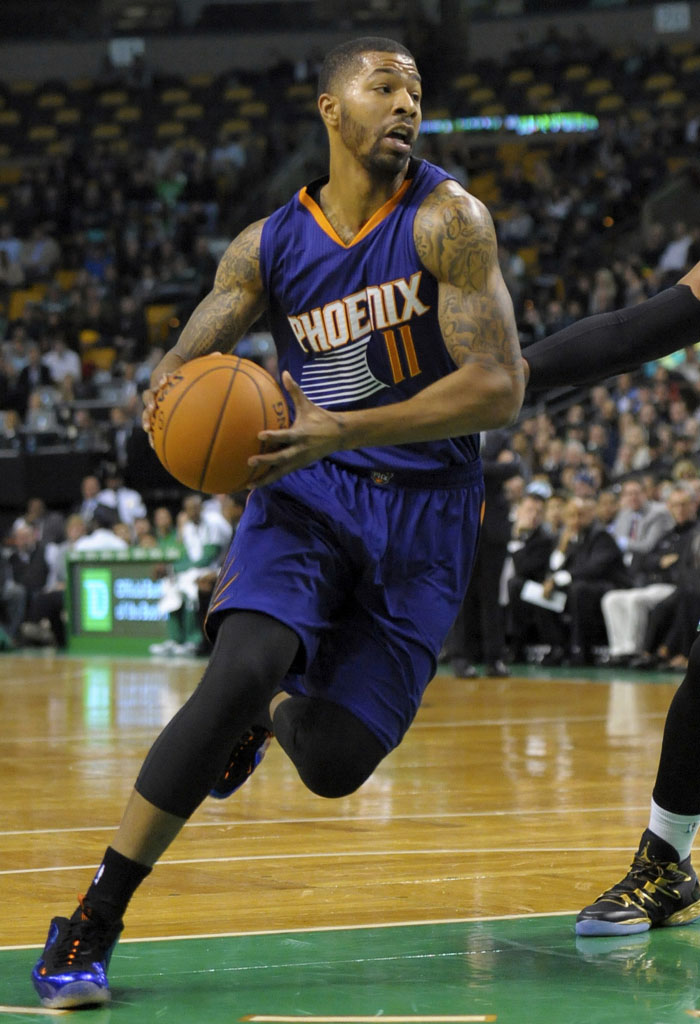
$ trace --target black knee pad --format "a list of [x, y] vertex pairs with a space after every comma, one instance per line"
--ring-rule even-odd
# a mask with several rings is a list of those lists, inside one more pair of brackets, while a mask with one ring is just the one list
[[387, 752], [378, 739], [355, 715], [343, 707], [321, 699], [295, 696], [283, 701], [277, 708], [273, 717], [274, 734], [283, 749], [293, 762], [304, 784], [317, 795], [329, 798], [336, 798], [348, 795], [360, 787], [373, 772]]

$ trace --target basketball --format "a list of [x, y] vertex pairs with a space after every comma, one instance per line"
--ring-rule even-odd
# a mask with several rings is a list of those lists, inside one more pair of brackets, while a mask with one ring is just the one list
[[195, 359], [182, 365], [155, 394], [155, 410], [152, 422], [152, 436], [156, 453], [162, 464], [174, 478], [191, 489], [211, 494], [228, 493], [246, 488], [265, 473], [263, 468], [251, 469], [247, 459], [271, 449], [256, 437], [261, 430], [285, 428], [289, 423], [287, 406], [281, 389], [272, 376], [254, 362], [232, 355], [214, 354]]

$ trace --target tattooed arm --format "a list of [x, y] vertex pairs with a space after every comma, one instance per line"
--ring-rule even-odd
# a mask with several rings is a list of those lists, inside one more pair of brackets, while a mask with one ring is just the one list
[[449, 402], [455, 422], [461, 425], [460, 434], [510, 424], [518, 415], [524, 392], [523, 365], [512, 303], [498, 264], [497, 243], [491, 217], [482, 203], [467, 193], [456, 182], [448, 181], [439, 186], [422, 202], [414, 226], [414, 239], [421, 261], [439, 282], [438, 315], [444, 342], [458, 370], [434, 386], [442, 391], [442, 400]]
[[228, 247], [219, 264], [212, 290], [193, 311], [176, 344], [164, 357], [152, 373], [151, 382], [154, 386], [163, 373], [171, 372], [187, 361], [217, 351], [229, 353], [248, 328], [264, 312], [265, 300], [259, 265], [260, 241], [264, 219], [247, 227]]
[[440, 185], [421, 205], [414, 226], [414, 238], [421, 261], [439, 282], [438, 317], [444, 341], [457, 369], [405, 401], [372, 409], [335, 413], [320, 408], [309, 401], [286, 372], [282, 379], [296, 406], [296, 418], [291, 428], [259, 435], [284, 446], [281, 450], [251, 459], [251, 465], [268, 465], [269, 471], [261, 482], [268, 483], [333, 451], [460, 436], [509, 424], [517, 417], [524, 393], [523, 365], [511, 301], [498, 266], [496, 239], [491, 220], [483, 205], [452, 181]]
[[[258, 318], [264, 310], [265, 300], [259, 265], [260, 241], [264, 219], [247, 227], [228, 247], [219, 264], [211, 292], [203, 299], [192, 313], [175, 346], [167, 352], [151, 374], [151, 389], [156, 388], [163, 376], [176, 370], [186, 361], [215, 352], [230, 352], [246, 331]], [[145, 406], [142, 421], [145, 429], [150, 433], [150, 423], [154, 407], [153, 390], [146, 390], [143, 396]]]

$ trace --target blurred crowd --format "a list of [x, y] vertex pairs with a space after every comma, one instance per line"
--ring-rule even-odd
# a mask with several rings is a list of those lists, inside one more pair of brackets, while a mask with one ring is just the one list
[[[99, 145], [26, 166], [6, 188], [7, 202], [0, 214], [0, 451], [30, 453], [61, 445], [92, 454], [94, 471], [60, 509], [45, 509], [40, 494], [7, 526], [0, 569], [0, 643], [65, 643], [62, 560], [68, 546], [100, 542], [137, 546], [157, 543], [162, 530], [171, 528], [185, 551], [196, 496], [186, 495], [181, 508], [167, 508], [130, 486], [129, 438], [140, 429], [141, 393], [166, 347], [212, 283], [218, 259], [227, 242], [244, 224], [269, 211], [259, 186], [288, 158], [294, 132], [271, 129], [264, 144], [235, 140], [210, 150], [174, 143], [124, 153]], [[486, 437], [484, 452], [489, 497], [475, 582], [442, 655], [460, 675], [508, 673], [509, 662], [523, 660], [683, 666], [700, 612], [700, 582], [694, 584], [700, 541], [695, 525], [700, 495], [700, 357], [692, 347], [666, 360], [567, 399], [533, 398], [515, 429]], [[669, 222], [641, 216], [645, 205], [696, 146], [700, 117], [688, 107], [636, 120], [623, 111], [603, 118], [598, 132], [554, 144], [505, 152], [465, 136], [424, 136], [420, 154], [441, 164], [478, 195], [481, 187], [496, 224], [502, 270], [513, 299], [522, 347], [589, 314], [636, 304], [673, 283], [700, 257], [700, 224], [682, 207]], [[212, 573], [234, 526], [241, 502], [197, 499], [202, 523], [220, 517], [216, 552], [184, 553], [196, 573], [171, 594], [174, 646], [200, 644], [190, 613], [206, 603], [196, 581]], [[305, 158], [305, 171], [321, 174], [325, 157], [321, 151]], [[249, 191], [251, 202], [243, 209], [239, 197]], [[261, 361], [274, 372], [270, 350]]]
[[41, 498], [30, 499], [23, 513], [13, 521], [0, 554], [0, 651], [27, 646], [66, 647], [68, 556], [92, 552], [130, 552], [143, 558], [148, 552], [152, 579], [161, 583], [159, 609], [167, 623], [167, 639], [153, 645], [153, 655], [207, 655], [211, 649], [203, 628], [216, 576], [244, 508], [246, 494], [204, 496], [186, 492], [176, 508], [161, 504], [148, 509], [138, 491], [125, 485], [123, 474], [115, 464], [105, 463], [100, 475], [86, 475], [66, 512], [48, 509]]

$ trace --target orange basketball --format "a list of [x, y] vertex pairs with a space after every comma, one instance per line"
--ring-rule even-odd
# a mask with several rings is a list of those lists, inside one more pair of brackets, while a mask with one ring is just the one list
[[280, 429], [288, 426], [288, 410], [282, 391], [272, 376], [254, 362], [232, 355], [214, 354], [189, 361], [169, 377], [168, 382], [156, 392], [152, 436], [158, 458], [173, 477], [191, 489], [208, 493], [227, 493], [245, 488], [263, 475], [263, 470], [253, 470], [248, 465], [249, 458], [266, 450], [265, 444], [257, 439], [257, 434], [263, 429]]

